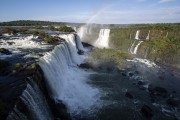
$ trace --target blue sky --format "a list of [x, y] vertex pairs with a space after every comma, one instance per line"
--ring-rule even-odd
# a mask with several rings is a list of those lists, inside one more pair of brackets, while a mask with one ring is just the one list
[[169, 23], [180, 22], [180, 0], [0, 0], [0, 22], [6, 21], [19, 20], [38, 20], [66, 22], [82, 22], [97, 23], [101, 23], [110, 24], [108, 23], [117, 24], [140, 23]]

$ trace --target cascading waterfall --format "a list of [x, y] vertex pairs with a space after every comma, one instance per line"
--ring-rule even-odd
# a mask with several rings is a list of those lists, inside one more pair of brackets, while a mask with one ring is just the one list
[[150, 38], [150, 31], [149, 31], [147, 36], [146, 39], [147, 40], [151, 39]]
[[[58, 99], [63, 101], [67, 106], [71, 114], [79, 114], [82, 112], [87, 112], [91, 111], [93, 106], [98, 103], [97, 100], [98, 100], [99, 90], [95, 88], [94, 88], [86, 83], [88, 79], [87, 79], [90, 72], [88, 72], [84, 71], [77, 67], [77, 64], [79, 64], [83, 61], [77, 53], [76, 47], [75, 41], [74, 43], [75, 38], [73, 34], [69, 34], [71, 35], [61, 35], [61, 37], [67, 40], [63, 43], [55, 47], [55, 48], [52, 52], [47, 54], [40, 60], [39, 64], [41, 67], [45, 75], [46, 81], [47, 84], [51, 95], [55, 100]], [[80, 62], [79, 60], [73, 58], [77, 58], [81, 59]]]
[[[135, 39], [131, 46], [129, 50], [131, 54], [136, 54], [139, 46], [140, 46], [143, 41], [139, 41], [138, 44], [135, 46], [135, 44], [137, 40], [141, 40], [139, 39], [140, 30], [138, 30], [136, 32], [135, 38], [136, 40]], [[148, 34], [148, 35], [150, 35]], [[135, 47], [134, 46], [135, 46]]]
[[168, 36], [168, 31], [166, 34], [166, 39]]
[[140, 46], [143, 41], [139, 41], [135, 48], [134, 49], [133, 54], [137, 54], [138, 47]]
[[132, 38], [132, 34], [130, 34], [129, 37], [130, 41]]
[[130, 49], [130, 53], [133, 54], [134, 46], [136, 42], [136, 39], [131, 46]]
[[79, 36], [77, 34], [76, 37], [76, 45], [78, 50], [85, 51], [85, 50], [81, 42], [81, 40]]
[[96, 41], [94, 45], [97, 47], [102, 48], [108, 48], [109, 46], [109, 39], [110, 29], [101, 29], [100, 31], [98, 40]]
[[[34, 120], [48, 120], [52, 119], [52, 117], [49, 110], [47, 103], [44, 96], [43, 95], [36, 84], [34, 82], [33, 85], [27, 84], [27, 85], [26, 89], [25, 89], [20, 97], [21, 101], [26, 105], [29, 112], [28, 111], [28, 115], [31, 115], [31, 118]], [[16, 107], [15, 105], [15, 107], [11, 113], [9, 115], [7, 119], [8, 120], [26, 120], [27, 118], [27, 116], [23, 113], [20, 112]]]
[[135, 39], [137, 40], [141, 40], [139, 38], [140, 30], [137, 30], [136, 32]]
[[149, 54], [150, 48], [148, 48], [150, 47], [146, 48], [144, 56], [145, 59], [147, 59]]

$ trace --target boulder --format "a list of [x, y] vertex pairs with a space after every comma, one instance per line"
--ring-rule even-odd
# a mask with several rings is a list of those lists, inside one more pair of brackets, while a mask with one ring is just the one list
[[83, 63], [78, 66], [81, 68], [83, 68], [90, 69], [94, 67], [89, 63]]
[[142, 81], [139, 81], [138, 80], [137, 85], [141, 86], [139, 85], [143, 85], [146, 84]]
[[84, 51], [80, 50], [78, 50], [78, 54], [81, 55], [85, 54], [84, 53]]
[[12, 54], [10, 51], [4, 48], [0, 48], [0, 53], [8, 55]]
[[122, 72], [122, 74], [121, 72], [122, 76], [127, 76], [126, 73]]
[[131, 77], [135, 74], [131, 72], [127, 75], [129, 75]]
[[15, 42], [7, 42], [9, 46], [10, 45], [15, 44]]
[[166, 89], [161, 87], [156, 87], [152, 89], [148, 89], [151, 93], [152, 94], [158, 96], [164, 96], [164, 98], [167, 94], [168, 93]]
[[153, 113], [152, 109], [148, 106], [147, 105], [143, 105], [141, 109], [141, 112], [148, 118], [152, 118], [153, 114]]
[[125, 96], [130, 99], [133, 99], [133, 96], [130, 92], [126, 92]]
[[167, 104], [171, 106], [176, 107], [178, 106], [178, 100], [177, 100], [173, 98], [169, 98], [167, 101]]
[[1, 71], [2, 69], [7, 67], [11, 65], [10, 64], [9, 62], [4, 60], [0, 60], [0, 67]]

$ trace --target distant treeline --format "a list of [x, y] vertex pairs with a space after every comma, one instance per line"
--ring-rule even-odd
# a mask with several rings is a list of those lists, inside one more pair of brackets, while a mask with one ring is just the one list
[[[27, 20], [20, 20], [16, 21], [4, 22], [0, 22], [0, 26], [46, 26], [55, 25], [59, 26], [68, 25], [75, 24], [74, 23], [73, 23], [57, 22], [43, 21], [39, 21]], [[79, 23], [75, 23], [76, 24], [80, 24]]]

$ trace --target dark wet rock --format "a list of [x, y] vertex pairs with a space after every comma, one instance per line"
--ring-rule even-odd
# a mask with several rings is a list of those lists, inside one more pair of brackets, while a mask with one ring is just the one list
[[178, 106], [178, 100], [177, 100], [173, 98], [169, 98], [167, 101], [167, 104], [171, 106], [176, 107]]
[[12, 45], [16, 43], [14, 42], [8, 42], [7, 41], [8, 45]]
[[172, 93], [176, 93], [177, 92], [173, 90]]
[[139, 74], [139, 71], [135, 71], [135, 74]]
[[116, 68], [113, 67], [107, 66], [106, 70], [109, 72], [115, 71], [113, 70]]
[[139, 85], [143, 85], [146, 84], [142, 81], [139, 81], [138, 80], [137, 85], [141, 86]]
[[56, 117], [59, 118], [63, 119], [64, 120], [71, 120], [70, 114], [67, 112], [67, 108], [66, 108], [65, 104], [62, 104], [64, 103], [60, 100], [56, 100], [54, 104], [53, 102], [54, 106], [54, 112]]
[[85, 54], [84, 53], [84, 51], [80, 50], [78, 50], [78, 54], [81, 55]]
[[121, 72], [122, 76], [127, 76], [126, 73], [122, 72], [122, 74]]
[[126, 92], [125, 96], [130, 99], [133, 99], [133, 96], [130, 92]]
[[148, 118], [152, 118], [153, 114], [153, 113], [152, 109], [148, 106], [147, 105], [143, 105], [142, 109], [141, 107], [141, 112]]
[[83, 42], [82, 43], [84, 47], [92, 47], [93, 47], [93, 46], [87, 43]]
[[161, 80], [164, 80], [164, 77], [162, 76], [157, 77]]
[[83, 63], [79, 65], [80, 68], [84, 68], [89, 69], [93, 68], [92, 64], [90, 63]]
[[159, 96], [163, 96], [164, 98], [167, 94], [168, 93], [166, 89], [161, 87], [157, 87], [153, 88], [149, 87], [148, 89], [152, 95]]
[[4, 48], [0, 48], [0, 53], [8, 55], [12, 54], [10, 51]]
[[2, 69], [7, 67], [11, 65], [8, 61], [4, 60], [0, 60], [0, 69]]
[[135, 74], [131, 72], [127, 75], [129, 75], [131, 77]]
[[10, 71], [9, 66], [12, 64], [9, 62], [4, 60], [0, 60], [0, 75], [5, 76], [11, 73], [11, 69]]

